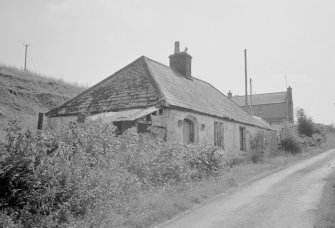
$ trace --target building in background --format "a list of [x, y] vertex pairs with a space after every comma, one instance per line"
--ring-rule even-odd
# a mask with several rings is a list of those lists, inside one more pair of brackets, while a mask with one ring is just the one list
[[[270, 93], [258, 94], [253, 94], [252, 96], [248, 95], [249, 108], [253, 115], [260, 117], [272, 125], [280, 125], [286, 121], [292, 123], [294, 122], [293, 103], [292, 92], [292, 88], [288, 86], [287, 91], [281, 92]], [[245, 96], [233, 96], [231, 92], [229, 92], [228, 97], [242, 108], [245, 108]]]

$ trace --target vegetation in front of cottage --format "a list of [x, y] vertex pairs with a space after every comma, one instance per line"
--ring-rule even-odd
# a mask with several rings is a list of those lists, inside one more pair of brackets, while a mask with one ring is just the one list
[[187, 187], [190, 183], [217, 176], [230, 167], [242, 161], [242, 155], [231, 153], [225, 153], [217, 147], [192, 145], [186, 146], [165, 142], [148, 134], [138, 134], [134, 129], [130, 129], [120, 136], [116, 136], [114, 127], [110, 125], [105, 125], [95, 122], [75, 123], [65, 126], [51, 125], [49, 129], [43, 132], [24, 131], [14, 120], [7, 129], [7, 141], [1, 145], [0, 199], [1, 203], [2, 218], [7, 218], [7, 224], [14, 223], [21, 224], [25, 227], [53, 226], [57, 224], [64, 224], [76, 226], [88, 225], [99, 226], [121, 226], [132, 220], [133, 215], [138, 213], [136, 203], [139, 198], [148, 192], [159, 191], [176, 187]]
[[[262, 166], [268, 155], [268, 142], [267, 135], [262, 132], [258, 132], [251, 137], [249, 152], [224, 151], [216, 146], [182, 145], [164, 141], [149, 134], [138, 134], [135, 129], [130, 129], [120, 136], [116, 136], [115, 127], [97, 122], [73, 123], [64, 126], [60, 126], [50, 123], [47, 130], [34, 132], [25, 130], [15, 121], [11, 121], [8, 125], [5, 142], [0, 144], [0, 226], [9, 227], [54, 227], [58, 226], [75, 227], [91, 226], [96, 227], [146, 227], [168, 219], [189, 208], [205, 199], [220, 193], [239, 183], [238, 177], [231, 175], [230, 170], [248, 163], [259, 163], [248, 168], [248, 174]], [[272, 164], [263, 171], [277, 166]], [[244, 173], [241, 178], [246, 178]]]

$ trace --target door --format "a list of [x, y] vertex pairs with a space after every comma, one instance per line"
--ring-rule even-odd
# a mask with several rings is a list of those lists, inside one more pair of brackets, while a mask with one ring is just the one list
[[193, 122], [187, 119], [184, 119], [183, 124], [183, 139], [184, 143], [188, 144], [194, 142], [194, 139], [193, 134], [194, 136], [193, 130], [194, 132]]

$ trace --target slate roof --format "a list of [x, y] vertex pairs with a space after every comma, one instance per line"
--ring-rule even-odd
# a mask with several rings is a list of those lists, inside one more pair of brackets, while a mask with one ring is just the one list
[[106, 79], [75, 97], [66, 103], [50, 111], [47, 115], [51, 116], [75, 115], [79, 112], [89, 112], [92, 114], [106, 111], [113, 111], [137, 108], [145, 109], [151, 106], [162, 106], [183, 109], [247, 124], [272, 130], [271, 126], [264, 122], [254, 118], [229, 99], [222, 93], [210, 84], [194, 77], [188, 79], [171, 68], [165, 65], [143, 56], [133, 62]]
[[[286, 97], [287, 93], [286, 91], [284, 92], [269, 93], [259, 94], [253, 94], [252, 97], [252, 104], [255, 105], [270, 104], [285, 103], [286, 101]], [[245, 96], [233, 96], [232, 99], [234, 102], [240, 106], [245, 106]], [[248, 96], [249, 100], [248, 101], [250, 105], [250, 95]]]
[[89, 113], [94, 114], [103, 112], [137, 108], [143, 108], [152, 106], [157, 104], [159, 100], [157, 89], [153, 83], [151, 77], [148, 77], [148, 71], [147, 66], [143, 58], [140, 58], [115, 73], [109, 77], [70, 100], [64, 104], [54, 109], [47, 113], [50, 117], [57, 116], [67, 116], [76, 115], [79, 113]]

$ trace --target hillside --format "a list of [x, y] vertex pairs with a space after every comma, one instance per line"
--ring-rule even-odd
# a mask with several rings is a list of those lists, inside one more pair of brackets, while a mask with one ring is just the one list
[[20, 70], [14, 67], [11, 67], [0, 65], [0, 129], [2, 130], [6, 125], [9, 120], [15, 119], [21, 121], [24, 126], [28, 128], [35, 128], [37, 125], [37, 117], [39, 112], [45, 112], [59, 105], [83, 91], [86, 88], [73, 84], [67, 83], [62, 80], [44, 76], [33, 72]]

